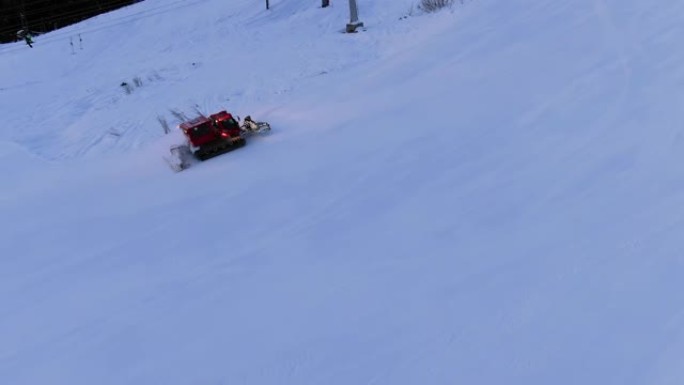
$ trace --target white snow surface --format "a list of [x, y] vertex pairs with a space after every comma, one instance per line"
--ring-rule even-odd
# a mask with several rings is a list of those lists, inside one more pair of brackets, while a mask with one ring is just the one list
[[[271, 0], [271, 11], [255, 0], [148, 0], [36, 38], [33, 49], [22, 43], [0, 45], [0, 385], [138, 385], [194, 385], [613, 384], [683, 385], [684, 381], [684, 1], [572, 0], [469, 1], [433, 15], [416, 11], [417, 0], [357, 0], [366, 29], [355, 34], [341, 33], [348, 19], [347, 1], [335, 0], [324, 10], [318, 0]], [[273, 131], [238, 150], [174, 174], [162, 160], [170, 145], [183, 140], [177, 129], [165, 136], [156, 118], [176, 108], [190, 114], [195, 107], [208, 114], [224, 109], [271, 123]], [[127, 95], [119, 84], [137, 79], [143, 83]]]

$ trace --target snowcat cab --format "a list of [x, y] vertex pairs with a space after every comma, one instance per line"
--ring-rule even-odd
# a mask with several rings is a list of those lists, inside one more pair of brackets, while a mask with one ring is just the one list
[[219, 112], [215, 114], [210, 115], [210, 119], [212, 119], [217, 127], [233, 136], [240, 136], [241, 132], [241, 129], [239, 124], [229, 112], [228, 114], [225, 110]]

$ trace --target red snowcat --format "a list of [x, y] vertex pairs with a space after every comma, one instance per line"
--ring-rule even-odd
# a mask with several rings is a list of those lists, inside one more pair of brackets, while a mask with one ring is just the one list
[[185, 122], [181, 123], [179, 127], [186, 136], [191, 152], [200, 160], [205, 160], [243, 146], [247, 143], [241, 135], [241, 131], [240, 126], [233, 116], [225, 111], [221, 111], [208, 117], [201, 116]]
[[187, 168], [191, 165], [193, 157], [201, 161], [220, 155], [241, 147], [246, 144], [245, 137], [270, 131], [270, 125], [265, 122], [254, 122], [248, 115], [241, 126], [233, 115], [224, 110], [209, 116], [200, 116], [182, 123], [179, 126], [186, 138], [186, 144], [173, 146], [171, 148], [172, 159], [166, 159], [174, 170], [179, 171]]

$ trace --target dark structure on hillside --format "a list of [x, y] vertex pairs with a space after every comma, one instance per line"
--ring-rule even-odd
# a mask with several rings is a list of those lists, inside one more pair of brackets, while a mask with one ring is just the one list
[[140, 1], [142, 0], [0, 0], [0, 43], [6, 43], [21, 40], [23, 34], [27, 31], [33, 34], [40, 34], [61, 28], [100, 14], [105, 13]]

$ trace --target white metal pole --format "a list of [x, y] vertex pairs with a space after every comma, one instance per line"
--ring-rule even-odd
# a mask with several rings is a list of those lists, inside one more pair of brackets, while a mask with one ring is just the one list
[[358, 7], [356, 1], [357, 0], [349, 0], [350, 12], [350, 24], [353, 24], [358, 22]]
[[358, 12], [358, 8], [356, 0], [349, 0], [350, 14], [350, 21], [347, 25], [346, 31], [350, 33], [352, 32], [356, 32], [356, 29], [363, 26], [363, 23], [359, 21]]

